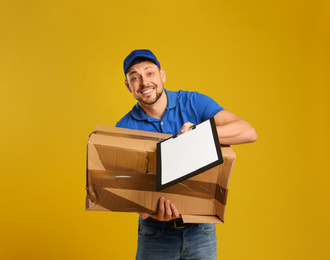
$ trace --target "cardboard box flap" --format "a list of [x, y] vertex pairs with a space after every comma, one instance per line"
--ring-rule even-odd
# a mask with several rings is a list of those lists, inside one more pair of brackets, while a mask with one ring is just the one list
[[122, 136], [126, 134], [128, 138], [132, 138], [130, 137], [133, 136], [150, 139], [160, 142], [159, 141], [165, 140], [173, 135], [168, 134], [145, 131], [123, 128], [107, 126], [98, 125], [95, 129], [94, 132], [100, 134], [105, 134], [103, 135], [110, 134], [118, 134]]
[[88, 143], [89, 144], [91, 144], [116, 147], [125, 149], [129, 150], [150, 151], [156, 152], [155, 148], [154, 150], [154, 145], [155, 141], [135, 136], [131, 136], [130, 138], [127, 138], [127, 136], [122, 136], [115, 134], [110, 133], [104, 134], [100, 132], [93, 132], [90, 136]]
[[210, 215], [204, 216], [206, 215], [194, 215], [182, 214], [181, 216], [183, 220], [184, 223], [208, 223], [223, 224], [224, 222], [218, 218], [218, 217], [214, 215], [215, 216]]

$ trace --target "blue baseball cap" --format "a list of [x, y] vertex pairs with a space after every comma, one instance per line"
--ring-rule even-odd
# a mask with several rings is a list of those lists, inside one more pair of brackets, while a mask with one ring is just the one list
[[133, 51], [125, 58], [124, 63], [124, 73], [126, 76], [127, 71], [129, 68], [133, 63], [134, 62], [139, 59], [143, 59], [148, 60], [154, 63], [160, 68], [160, 64], [155, 55], [149, 50], [145, 49], [140, 49], [142, 50], [135, 50]]

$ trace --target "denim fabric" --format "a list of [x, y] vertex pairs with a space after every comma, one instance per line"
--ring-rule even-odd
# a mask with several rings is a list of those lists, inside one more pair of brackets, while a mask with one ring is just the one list
[[191, 227], [187, 227], [180, 229], [165, 225], [165, 221], [160, 225], [156, 223], [141, 221], [139, 221], [138, 242], [138, 248], [136, 256], [136, 260], [213, 260], [217, 260], [217, 241], [215, 228], [215, 224], [198, 224]]

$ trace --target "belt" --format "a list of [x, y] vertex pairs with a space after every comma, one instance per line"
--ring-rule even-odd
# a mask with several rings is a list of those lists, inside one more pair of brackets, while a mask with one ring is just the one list
[[168, 221], [161, 221], [155, 220], [151, 218], [148, 218], [148, 219], [144, 221], [148, 222], [160, 225], [160, 226], [163, 225], [164, 222], [166, 227], [167, 226], [173, 227], [177, 229], [181, 229], [186, 227], [190, 227], [198, 225], [199, 224], [191, 223], [185, 223], [181, 220], [183, 219], [179, 219]]

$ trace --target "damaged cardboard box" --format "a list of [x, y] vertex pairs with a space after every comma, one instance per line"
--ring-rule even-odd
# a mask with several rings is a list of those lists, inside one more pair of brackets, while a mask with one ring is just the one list
[[230, 146], [222, 146], [221, 149], [224, 162], [221, 164], [193, 177], [157, 192], [156, 191], [156, 151], [157, 143], [170, 137], [172, 135], [106, 126], [98, 126], [89, 138], [87, 149], [87, 185], [86, 210], [93, 211], [108, 211], [148, 213], [157, 213], [158, 199], [162, 196], [174, 203], [182, 216], [184, 222], [195, 223], [223, 223], [227, 198], [229, 181], [236, 155]]

